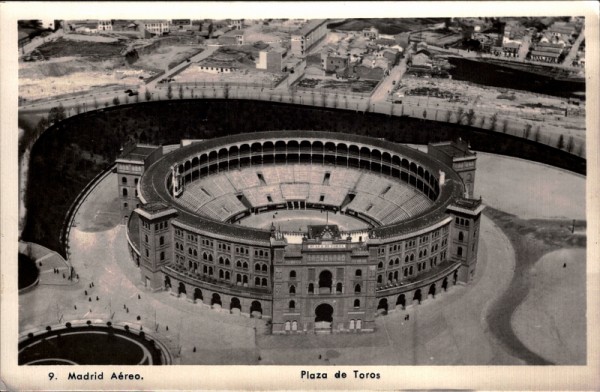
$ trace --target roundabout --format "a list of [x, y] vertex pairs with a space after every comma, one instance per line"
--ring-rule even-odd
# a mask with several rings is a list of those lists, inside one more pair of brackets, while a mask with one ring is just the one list
[[62, 326], [47, 327], [45, 331], [31, 332], [20, 339], [19, 346], [19, 365], [26, 365], [162, 365], [169, 364], [171, 360], [170, 353], [162, 344], [142, 331], [134, 331], [127, 325], [113, 325], [109, 322], [105, 325], [86, 323], [73, 323], [69, 322]]

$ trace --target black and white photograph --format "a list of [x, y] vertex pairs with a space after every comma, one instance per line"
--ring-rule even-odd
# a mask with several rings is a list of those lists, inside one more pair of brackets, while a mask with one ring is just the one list
[[598, 8], [596, 2], [578, 2], [250, 3], [38, 3], [39, 9], [21, 3], [0, 5], [2, 21], [2, 295], [2, 365], [0, 389], [135, 389], [139, 390], [220, 389], [598, 389], [598, 341], [593, 326], [598, 320]]

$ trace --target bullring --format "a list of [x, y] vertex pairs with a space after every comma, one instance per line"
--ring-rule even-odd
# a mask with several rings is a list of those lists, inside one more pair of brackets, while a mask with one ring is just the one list
[[[476, 156], [463, 141], [430, 144], [426, 154], [404, 146], [369, 137], [325, 132], [294, 131], [278, 132], [272, 131], [223, 137], [174, 147], [135, 146], [125, 150], [117, 162], [122, 216], [128, 223], [128, 241], [130, 253], [139, 268], [142, 282], [150, 290], [165, 290], [194, 302], [256, 317], [271, 318], [272, 333], [299, 333], [362, 332], [373, 331], [375, 314], [397, 307], [405, 307], [442, 292], [450, 285], [469, 282], [475, 273], [480, 216], [483, 207], [480, 200], [472, 199]], [[317, 222], [295, 230], [273, 223], [262, 228], [244, 226], [245, 221], [257, 216], [267, 222], [281, 212], [290, 216], [317, 215]], [[351, 229], [329, 222], [329, 216], [351, 218], [358, 226]]]

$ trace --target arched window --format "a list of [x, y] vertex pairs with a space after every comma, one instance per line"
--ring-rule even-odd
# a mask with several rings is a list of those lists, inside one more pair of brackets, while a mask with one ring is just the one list
[[395, 271], [394, 274], [394, 279], [397, 280], [398, 280], [398, 271]]
[[341, 282], [338, 282], [336, 285], [336, 292], [338, 293], [342, 293], [342, 290], [343, 286]]
[[144, 238], [146, 243], [148, 243], [148, 237], [145, 233]]
[[393, 259], [390, 259], [389, 264], [388, 262], [388, 266], [391, 266], [389, 267], [393, 266]]
[[393, 275], [391, 271], [388, 275], [388, 282], [391, 282], [393, 279]]
[[123, 205], [124, 208], [128, 208], [128, 203], [126, 202], [124, 202]]
[[360, 306], [360, 301], [359, 299], [355, 299], [354, 302], [354, 306], [355, 308], [359, 308]]
[[242, 279], [240, 274], [236, 274], [236, 282], [241, 283], [241, 281]]
[[398, 259], [400, 258], [396, 258], [394, 262], [394, 264], [398, 265], [400, 260]]
[[411, 254], [410, 256], [410, 260], [411, 262], [414, 261], [414, 254]]
[[248, 277], [247, 275], [243, 275], [243, 283], [246, 284], [248, 283]]
[[262, 286], [267, 286], [267, 280], [266, 278], [262, 278], [262, 282], [261, 280]]
[[314, 284], [312, 283], [311, 282], [308, 286], [308, 293], [313, 294], [314, 292]]
[[262, 267], [262, 272], [268, 272], [268, 266], [265, 264], [263, 264]]
[[255, 285], [258, 286], [260, 285], [260, 279], [259, 277], [255, 277]]
[[208, 273], [211, 277], [213, 274], [213, 267], [209, 267], [209, 271]]
[[230, 260], [227, 258], [225, 258], [225, 265], [230, 265]]
[[293, 285], [291, 286], [290, 286], [289, 290], [289, 294], [295, 294], [296, 292], [295, 286]]
[[127, 184], [127, 179], [126, 177], [122, 177], [122, 184], [125, 185]]
[[219, 270], [219, 278], [222, 279], [224, 278], [224, 272], [223, 270]]
[[125, 188], [124, 187], [122, 193], [123, 197], [127, 197], [128, 195], [127, 189]]
[[465, 226], [468, 227], [469, 227], [469, 220], [465, 220]]
[[378, 269], [383, 269], [383, 262], [379, 262], [378, 265]]
[[164, 252], [160, 252], [160, 259], [162, 262], [165, 258], [165, 252], [163, 251]]
[[458, 256], [462, 256], [463, 252], [462, 247], [458, 247], [457, 250], [457, 254]]
[[361, 288], [360, 284], [356, 284], [354, 290], [355, 293], [359, 293], [361, 292]]
[[161, 236], [159, 239], [159, 245], [164, 245], [164, 236]]
[[248, 269], [248, 264], [249, 263], [245, 262], [243, 264], [243, 269]]
[[405, 263], [409, 262], [409, 257], [407, 254], [405, 258]]
[[260, 270], [260, 264], [256, 263], [258, 264], [255, 264], [255, 271], [259, 272]]
[[206, 274], [207, 274], [208, 270], [208, 268], [205, 264], [203, 267], [203, 273]]
[[291, 270], [289, 274], [289, 278], [291, 279], [295, 279], [296, 277], [296, 272], [295, 270]]
[[295, 302], [296, 301], [293, 300], [289, 301], [289, 306], [288, 306], [290, 310], [295, 309]]
[[135, 178], [134, 180], [134, 184], [137, 185], [139, 180], [137, 179], [139, 178]]
[[243, 267], [242, 266], [242, 264], [240, 260], [239, 259], [236, 263], [236, 267], [239, 268]]
[[227, 271], [225, 273], [225, 279], [228, 280], [230, 279], [230, 273], [231, 272]]
[[377, 283], [382, 283], [382, 275], [378, 275], [377, 279]]
[[224, 264], [224, 261], [222, 257], [219, 257], [219, 264]]
[[208, 261], [211, 262], [213, 261], [213, 257], [212, 254], [209, 254], [208, 257]]
[[358, 269], [355, 272], [355, 276], [357, 277], [361, 277], [362, 275], [362, 270]]
[[206, 252], [204, 252], [203, 255], [203, 260], [207, 260], [208, 258], [208, 256]]
[[464, 235], [462, 231], [460, 231], [458, 236], [458, 240], [462, 242], [464, 239]]

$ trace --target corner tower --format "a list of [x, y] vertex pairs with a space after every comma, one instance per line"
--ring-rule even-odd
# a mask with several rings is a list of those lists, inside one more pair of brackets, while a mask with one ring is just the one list
[[439, 160], [451, 168], [459, 174], [465, 186], [465, 197], [470, 198], [474, 198], [474, 189], [475, 179], [476, 161], [477, 157], [475, 152], [471, 151], [468, 143], [459, 138], [457, 141], [450, 141], [428, 144], [428, 154], [434, 158]]

